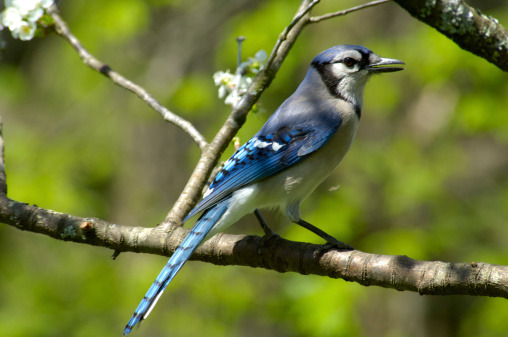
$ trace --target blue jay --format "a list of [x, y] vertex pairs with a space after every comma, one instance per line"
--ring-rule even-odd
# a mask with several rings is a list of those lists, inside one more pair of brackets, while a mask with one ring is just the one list
[[280, 209], [291, 221], [312, 231], [326, 240], [330, 244], [342, 249], [353, 249], [301, 219], [299, 205], [339, 164], [352, 144], [361, 115], [364, 87], [372, 74], [400, 71], [404, 68], [388, 65], [405, 64], [399, 60], [380, 57], [367, 48], [356, 45], [338, 45], [323, 52], [314, 58], [304, 79], [297, 89], [275, 112], [257, 134], [233, 154], [215, 178], [202, 199], [184, 220], [184, 222], [198, 213], [204, 212], [171, 257], [137, 308], [124, 330], [125, 337], [137, 323], [146, 318], [165, 289], [193, 252], [205, 238], [225, 229], [247, 214], [262, 208]]

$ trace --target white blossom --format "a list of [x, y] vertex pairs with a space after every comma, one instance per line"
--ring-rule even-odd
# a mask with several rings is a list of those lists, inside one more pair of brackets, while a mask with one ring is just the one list
[[53, 4], [54, 0], [4, 0], [6, 9], [0, 14], [0, 30], [6, 27], [8, 27], [13, 37], [26, 41], [32, 39], [37, 28], [36, 22], [44, 15], [44, 10]]
[[50, 7], [52, 4], [53, 6], [54, 0], [41, 0], [39, 1], [40, 3], [42, 8], [46, 9]]
[[22, 17], [20, 13], [17, 8], [13, 7], [7, 7], [2, 14], [2, 18], [1, 22], [4, 27], [8, 27], [11, 31], [16, 30], [22, 23], [23, 22]]
[[30, 22], [36, 22], [41, 18], [44, 13], [44, 10], [45, 9], [37, 7], [39, 8], [35, 8], [27, 13], [26, 18], [27, 21]]
[[257, 74], [262, 67], [262, 66], [264, 62], [267, 58], [267, 54], [265, 50], [261, 50], [256, 53], [254, 57], [250, 57], [244, 62], [240, 65], [240, 68], [245, 69], [243, 68], [248, 68], [252, 73]]
[[237, 91], [235, 91], [237, 90], [233, 91], [227, 96], [225, 100], [225, 104], [230, 105], [233, 107], [239, 102], [241, 97], [239, 95]]
[[214, 74], [213, 78], [216, 86], [227, 84], [226, 85], [230, 83], [233, 79], [233, 75], [227, 70], [226, 72], [220, 71]]
[[10, 32], [12, 33], [14, 38], [19, 38], [20, 40], [27, 41], [32, 39], [37, 28], [35, 23], [30, 21], [23, 21], [23, 22], [20, 27], [19, 26], [17, 30]]
[[12, 0], [8, 2], [12, 3], [11, 4], [11, 7], [17, 8], [22, 16], [25, 17], [29, 16], [30, 12], [31, 12], [37, 9], [39, 1], [37, 0]]
[[234, 75], [227, 71], [226, 72], [220, 71], [214, 74], [213, 78], [216, 86], [219, 86], [218, 92], [219, 98], [225, 98], [225, 104], [230, 105], [233, 107], [239, 102], [241, 98], [247, 91], [253, 80], [253, 76], [255, 76], [263, 66], [263, 62], [267, 59], [267, 55], [265, 51], [262, 50], [257, 52], [255, 56], [247, 59], [247, 61], [241, 63], [238, 67]]
[[223, 98], [227, 95], [225, 94], [230, 94], [234, 87], [234, 75], [229, 72], [229, 70], [225, 71], [227, 72], [220, 71], [214, 74], [213, 78], [216, 86], [219, 86], [219, 92], [218, 94], [219, 98]]

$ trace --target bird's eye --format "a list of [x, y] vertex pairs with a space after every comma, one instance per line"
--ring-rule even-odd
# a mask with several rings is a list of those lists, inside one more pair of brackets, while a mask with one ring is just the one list
[[356, 60], [354, 60], [354, 59], [350, 57], [346, 57], [343, 61], [343, 62], [347, 67], [351, 67], [355, 65], [356, 64]]

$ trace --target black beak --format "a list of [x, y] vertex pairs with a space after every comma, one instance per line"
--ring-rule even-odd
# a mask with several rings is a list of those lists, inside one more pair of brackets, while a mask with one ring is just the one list
[[370, 73], [374, 73], [393, 72], [402, 70], [405, 68], [397, 67], [386, 67], [386, 65], [400, 64], [404, 65], [405, 63], [399, 60], [395, 59], [383, 58], [379, 58], [381, 59], [377, 62], [369, 66], [368, 69]]

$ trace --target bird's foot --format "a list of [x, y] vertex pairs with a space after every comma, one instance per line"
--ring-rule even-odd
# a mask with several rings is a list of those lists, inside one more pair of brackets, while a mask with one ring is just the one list
[[280, 236], [271, 230], [269, 231], [265, 231], [265, 235], [262, 236], [259, 243], [258, 248], [258, 252], [261, 256], [261, 252], [265, 245], [272, 239], [276, 238], [280, 238]]
[[333, 249], [338, 250], [345, 250], [343, 251], [350, 250], [356, 250], [351, 246], [346, 244], [334, 238], [332, 239], [334, 240], [328, 240], [328, 242], [315, 251], [314, 256], [317, 257], [321, 256], [328, 251]]

